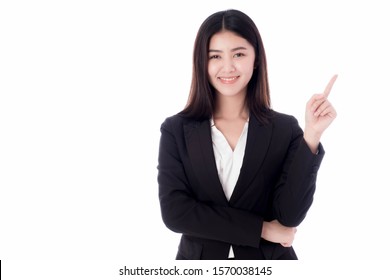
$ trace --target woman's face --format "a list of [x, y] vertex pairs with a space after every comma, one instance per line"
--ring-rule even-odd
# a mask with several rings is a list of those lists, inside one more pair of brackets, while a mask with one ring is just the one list
[[208, 76], [210, 82], [219, 94], [226, 96], [246, 95], [247, 85], [251, 78], [253, 73], [255, 60], [255, 54], [254, 49], [248, 41], [232, 32], [228, 31], [222, 31], [212, 36], [210, 40], [209, 49]]

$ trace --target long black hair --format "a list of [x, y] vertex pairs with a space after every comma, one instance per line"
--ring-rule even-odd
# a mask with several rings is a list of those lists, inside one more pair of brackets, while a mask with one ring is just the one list
[[257, 27], [251, 18], [241, 11], [235, 10], [227, 10], [214, 13], [207, 18], [202, 24], [199, 29], [195, 40], [193, 54], [193, 68], [192, 79], [189, 97], [186, 107], [179, 113], [187, 117], [198, 120], [202, 120], [211, 118], [215, 107], [215, 91], [208, 78], [209, 46], [210, 40], [213, 35], [221, 31], [230, 31], [247, 40], [253, 47], [255, 51], [255, 68], [252, 76], [248, 84], [246, 99], [246, 104], [249, 110], [250, 114], [255, 116], [261, 123], [267, 123], [268, 118], [268, 114], [271, 104], [270, 99], [266, 59], [265, 52], [261, 37]]

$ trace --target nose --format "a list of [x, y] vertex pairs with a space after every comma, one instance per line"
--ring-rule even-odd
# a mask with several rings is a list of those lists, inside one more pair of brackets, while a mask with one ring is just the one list
[[224, 72], [229, 73], [231, 73], [235, 71], [236, 69], [234, 63], [232, 59], [225, 59], [224, 61], [223, 68]]

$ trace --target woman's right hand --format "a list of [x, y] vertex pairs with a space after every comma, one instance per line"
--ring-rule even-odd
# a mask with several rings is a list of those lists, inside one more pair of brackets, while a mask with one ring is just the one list
[[261, 237], [266, 240], [275, 243], [280, 243], [282, 246], [287, 247], [291, 247], [294, 240], [295, 234], [297, 230], [295, 227], [288, 227], [284, 226], [277, 221], [278, 220], [274, 220], [270, 222], [263, 222]]

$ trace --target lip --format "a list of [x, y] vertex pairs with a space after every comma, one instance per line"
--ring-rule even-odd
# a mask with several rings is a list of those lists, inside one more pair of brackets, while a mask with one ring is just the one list
[[236, 82], [240, 76], [233, 76], [231, 77], [218, 77], [218, 80], [225, 84], [231, 84]]

